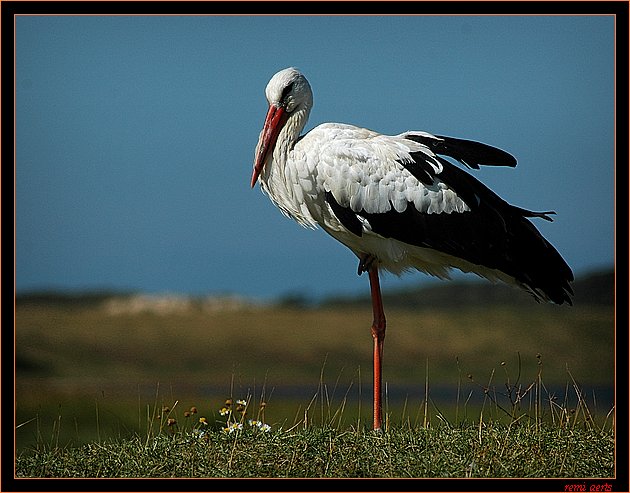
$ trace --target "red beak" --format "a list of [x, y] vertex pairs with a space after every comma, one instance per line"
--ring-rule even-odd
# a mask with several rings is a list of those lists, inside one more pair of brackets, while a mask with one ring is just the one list
[[269, 108], [259, 140], [256, 149], [254, 167], [251, 182], [253, 188], [263, 168], [268, 157], [274, 148], [280, 131], [286, 122], [288, 117], [283, 107], [279, 107], [272, 104]]

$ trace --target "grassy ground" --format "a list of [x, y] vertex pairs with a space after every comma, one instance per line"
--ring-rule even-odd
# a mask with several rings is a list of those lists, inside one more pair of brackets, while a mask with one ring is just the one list
[[[566, 478], [615, 479], [615, 440], [612, 413], [602, 422], [596, 423], [584, 400], [579, 399], [576, 408], [570, 409], [560, 402], [551, 403], [547, 412], [542, 398], [537, 397], [529, 409], [517, 402], [505, 409], [490, 392], [486, 392], [477, 420], [451, 421], [427, 400], [421, 425], [413, 424], [409, 416], [403, 415], [400, 424], [393, 425], [392, 414], [387, 411], [384, 430], [373, 431], [359, 418], [353, 417], [355, 424], [348, 425], [344, 400], [336, 406], [325, 398], [323, 387], [306, 407], [303, 417], [289, 428], [265, 423], [269, 405], [263, 401], [232, 399], [225, 400], [220, 411], [209, 419], [195, 407], [176, 410], [179, 401], [172, 408], [156, 406], [148, 411], [144, 433], [98, 439], [78, 447], [60, 446], [58, 440], [45, 442], [42, 436], [33, 450], [23, 450], [16, 458], [15, 478], [358, 478]], [[533, 394], [541, 396], [542, 383], [533, 383]]]
[[[364, 309], [297, 309], [270, 307], [223, 309], [198, 303], [164, 310], [133, 311], [97, 304], [76, 305], [21, 304], [16, 307], [16, 435], [22, 475], [130, 475], [135, 459], [138, 469], [132, 474], [167, 476], [186, 471], [186, 475], [257, 476], [280, 473], [274, 455], [281, 461], [283, 474], [428, 476], [437, 472], [428, 458], [442, 441], [444, 458], [439, 475], [572, 475], [609, 475], [613, 416], [608, 402], [596, 393], [581, 394], [583, 386], [612, 387], [614, 376], [614, 314], [612, 308], [569, 308], [531, 304], [531, 309], [460, 310], [456, 312], [389, 310], [384, 366], [390, 434], [378, 436], [364, 430], [371, 411], [371, 313]], [[184, 433], [152, 433], [155, 410], [169, 405], [180, 427], [187, 421], [182, 411], [196, 405], [213, 427], [222, 403], [228, 396], [268, 402], [265, 421], [273, 426], [270, 434], [227, 439], [220, 431], [198, 442]], [[315, 459], [301, 469], [290, 458], [326, 445], [344, 460]], [[539, 461], [517, 469], [535, 439]], [[217, 459], [228, 451], [233, 459], [229, 467]], [[256, 467], [246, 465], [255, 456], [267, 457]], [[540, 433], [525, 437], [532, 422]], [[382, 450], [397, 452], [384, 462]], [[354, 451], [354, 458], [344, 456], [346, 449]], [[117, 455], [126, 465], [111, 462]], [[593, 444], [586, 450], [576, 442]], [[134, 448], [139, 458], [130, 458]]]
[[307, 429], [280, 432], [242, 431], [229, 434], [211, 431], [199, 436], [189, 433], [164, 434], [151, 438], [139, 437], [123, 440], [95, 442], [75, 449], [46, 449], [17, 458], [18, 477], [86, 477], [90, 478], [179, 477], [264, 477], [271, 478], [334, 477], [341, 478], [386, 477], [425, 478], [429, 477], [456, 478], [477, 477], [570, 478], [608, 478], [614, 476], [614, 440], [611, 432], [594, 429], [534, 428], [528, 425], [500, 425], [488, 423], [482, 426], [446, 427], [419, 429], [397, 428], [384, 433], [351, 429], [341, 431], [331, 428], [311, 427]]

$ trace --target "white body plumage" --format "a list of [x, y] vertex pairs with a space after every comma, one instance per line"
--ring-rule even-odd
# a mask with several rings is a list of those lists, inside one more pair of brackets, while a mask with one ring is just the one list
[[[262, 189], [283, 213], [305, 227], [314, 228], [319, 226], [357, 254], [368, 253], [378, 258], [380, 267], [395, 274], [414, 268], [442, 278], [448, 278], [449, 265], [465, 271], [480, 270], [479, 274], [494, 280], [506, 276], [479, 268], [430, 249], [409, 245], [392, 238], [385, 238], [373, 231], [368, 220], [359, 216], [363, 233], [360, 237], [348, 230], [334, 213], [325, 198], [325, 192], [330, 192], [341, 206], [348, 207], [354, 212], [383, 213], [393, 210], [403, 212], [410, 206], [422, 213], [437, 214], [468, 211], [469, 207], [450, 187], [436, 178], [434, 186], [426, 186], [404, 168], [401, 162], [413, 162], [410, 152], [424, 152], [429, 159], [435, 159], [435, 155], [428, 147], [405, 138], [408, 134], [418, 134], [437, 138], [424, 132], [410, 132], [395, 136], [386, 136], [366, 129], [344, 124], [326, 123], [314, 128], [295, 144], [285, 157], [274, 154], [274, 158], [260, 175]], [[430, 164], [438, 175], [442, 170], [442, 164], [436, 160]]]

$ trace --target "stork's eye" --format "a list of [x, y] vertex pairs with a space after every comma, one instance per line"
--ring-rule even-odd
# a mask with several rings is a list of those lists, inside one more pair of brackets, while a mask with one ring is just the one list
[[284, 88], [282, 93], [281, 96], [281, 101], [285, 101], [288, 94], [292, 91], [294, 84], [294, 82], [292, 82]]

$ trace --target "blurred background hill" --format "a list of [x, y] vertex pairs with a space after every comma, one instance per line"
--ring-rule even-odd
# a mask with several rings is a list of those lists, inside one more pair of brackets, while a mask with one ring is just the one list
[[[532, 299], [528, 294], [503, 284], [493, 284], [483, 280], [478, 281], [440, 282], [428, 286], [424, 283], [418, 287], [407, 287], [399, 289], [391, 289], [383, 293], [384, 304], [388, 307], [410, 309], [450, 309], [454, 307], [469, 306], [482, 307], [496, 305], [520, 307], [531, 304]], [[16, 297], [16, 304], [21, 305], [31, 304], [81, 306], [97, 305], [113, 299], [122, 299], [140, 296], [138, 292], [128, 291], [97, 290], [93, 291], [37, 291], [18, 293]], [[575, 295], [573, 300], [574, 306], [596, 305], [605, 306], [613, 306], [615, 301], [615, 274], [613, 268], [590, 273], [576, 279], [572, 285]], [[356, 306], [365, 306], [371, 303], [369, 295], [344, 296], [340, 295], [326, 297], [319, 301], [313, 299], [306, 294], [298, 293], [289, 293], [272, 301], [270, 305], [289, 306], [309, 306], [322, 308]], [[205, 300], [215, 300], [215, 303], [225, 303], [237, 306], [258, 303], [236, 295], [210, 296]], [[170, 295], [171, 299], [203, 300], [203, 297], [187, 297], [176, 295]], [[156, 299], [164, 297], [147, 295], [147, 299]]]

